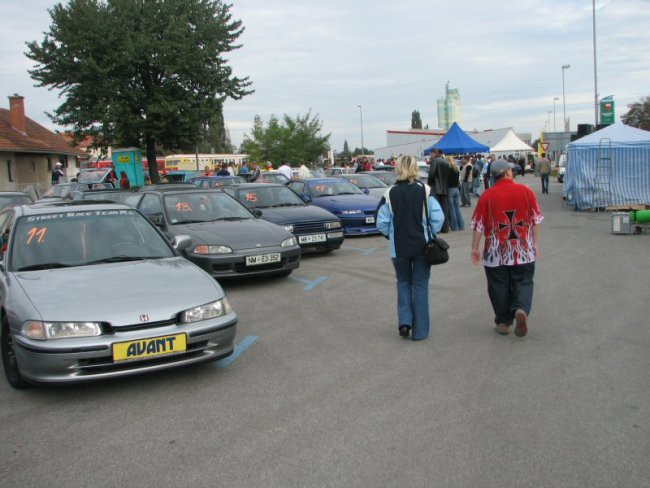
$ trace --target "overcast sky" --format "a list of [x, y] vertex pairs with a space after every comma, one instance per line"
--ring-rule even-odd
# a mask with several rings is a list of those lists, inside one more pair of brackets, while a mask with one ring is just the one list
[[[250, 76], [256, 93], [241, 100], [226, 102], [225, 119], [234, 143], [239, 145], [257, 113], [267, 122], [270, 115], [318, 113], [333, 148], [340, 151], [346, 139], [351, 148], [361, 145], [360, 112], [358, 105], [362, 105], [364, 144], [371, 148], [386, 146], [386, 130], [409, 129], [412, 110], [419, 109], [424, 123], [433, 128], [438, 127], [436, 100], [444, 95], [445, 82], [460, 90], [462, 109], [461, 127], [467, 130], [512, 127], [518, 132], [533, 132], [533, 140], [548, 122], [553, 131], [553, 97], [559, 98], [555, 105], [556, 129], [562, 128], [562, 64], [572, 65], [565, 71], [566, 113], [574, 130], [578, 123], [594, 123], [594, 78], [591, 0], [459, 0], [452, 2], [421, 0], [381, 1], [373, 0], [232, 0], [232, 15], [242, 20], [246, 30], [240, 38], [243, 47], [229, 55], [236, 76]], [[617, 119], [627, 111], [627, 105], [650, 95], [650, 0], [598, 0], [597, 7], [598, 90], [601, 96], [615, 95]], [[47, 10], [57, 2], [42, 0], [0, 0], [0, 107], [8, 108], [8, 96], [16, 92], [26, 97], [26, 115], [51, 128], [55, 128], [44, 115], [61, 103], [55, 92], [35, 87], [27, 72], [32, 63], [24, 56], [26, 41], [42, 39], [51, 22]]]

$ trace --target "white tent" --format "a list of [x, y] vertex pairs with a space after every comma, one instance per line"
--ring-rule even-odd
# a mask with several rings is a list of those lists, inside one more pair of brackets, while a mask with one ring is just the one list
[[499, 142], [495, 145], [490, 148], [490, 153], [502, 153], [507, 152], [511, 153], [520, 152], [530, 152], [535, 150], [530, 146], [517, 137], [515, 133], [510, 129]]

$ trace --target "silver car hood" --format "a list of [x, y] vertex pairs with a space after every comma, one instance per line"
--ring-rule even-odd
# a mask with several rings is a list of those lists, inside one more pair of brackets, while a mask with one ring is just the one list
[[214, 279], [183, 257], [119, 263], [101, 264], [90, 266], [14, 273], [16, 279], [44, 321], [97, 321], [108, 322], [115, 326], [133, 325], [148, 321], [153, 322], [171, 319], [184, 310], [220, 299], [225, 293]]

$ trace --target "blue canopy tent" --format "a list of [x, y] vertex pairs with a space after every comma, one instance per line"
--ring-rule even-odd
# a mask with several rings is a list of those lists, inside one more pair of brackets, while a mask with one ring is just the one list
[[446, 134], [437, 142], [424, 150], [424, 155], [428, 155], [434, 148], [440, 150], [445, 154], [455, 154], [478, 153], [482, 153], [489, 152], [489, 147], [479, 143], [465, 133], [455, 121]]
[[650, 205], [650, 132], [617, 123], [604, 128], [568, 144], [567, 164], [563, 192], [567, 202], [579, 210], [593, 208], [623, 207], [637, 205]]

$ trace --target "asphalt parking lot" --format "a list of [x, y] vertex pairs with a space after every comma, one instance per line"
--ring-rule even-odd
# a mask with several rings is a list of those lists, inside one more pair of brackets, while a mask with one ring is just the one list
[[[451, 262], [432, 269], [430, 300], [432, 319], [430, 339], [415, 344], [397, 336], [394, 273], [388, 257], [388, 241], [381, 237], [348, 238], [341, 249], [325, 255], [304, 257], [300, 268], [287, 278], [225, 282], [224, 287], [239, 317], [236, 354], [218, 363], [159, 374], [86, 385], [16, 391], [0, 380], [0, 478], [3, 486], [30, 487], [199, 486], [262, 487], [646, 487], [650, 486], [650, 343], [648, 300], [650, 235], [612, 236], [609, 215], [573, 212], [560, 198], [561, 186], [553, 181], [549, 195], [539, 195], [539, 180], [530, 175], [518, 180], [533, 186], [546, 217], [541, 229], [535, 293], [529, 335], [523, 339], [495, 335], [482, 269], [469, 263], [471, 230], [446, 234], [451, 247]], [[462, 208], [467, 225], [471, 210]]]

